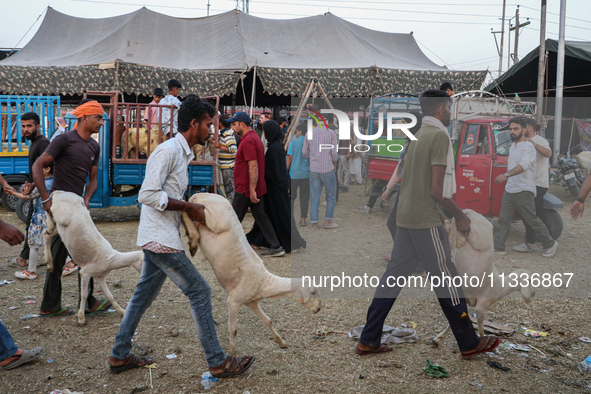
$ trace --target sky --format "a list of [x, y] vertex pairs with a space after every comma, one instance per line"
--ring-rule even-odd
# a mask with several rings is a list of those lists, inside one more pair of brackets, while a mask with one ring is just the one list
[[[346, 20], [371, 29], [395, 33], [412, 33], [423, 51], [433, 62], [457, 70], [489, 70], [495, 78], [498, 74], [499, 58], [494, 36], [490, 31], [501, 31], [503, 0], [366, 0], [301, 0], [291, 3], [274, 0], [250, 0], [249, 5], [250, 14], [259, 17], [273, 19], [287, 19], [317, 15], [329, 12]], [[177, 17], [191, 18], [207, 16], [208, 4], [210, 16], [236, 9], [236, 0], [48, 0], [0, 0], [0, 48], [22, 48], [34, 35], [41, 23], [48, 5], [61, 12], [74, 16], [88, 18], [100, 18], [130, 13], [144, 6], [154, 11]], [[530, 24], [520, 29], [518, 57], [522, 58], [539, 45], [540, 35], [540, 0], [506, 0], [506, 19], [514, 18], [504, 24], [508, 33], [508, 23], [515, 23], [515, 13], [519, 5], [521, 24], [529, 19]], [[576, 41], [591, 41], [591, 2], [587, 0], [567, 0], [566, 39]], [[560, 0], [548, 0], [546, 38], [558, 39]], [[505, 43], [503, 71], [508, 70], [507, 37], [505, 33]], [[514, 32], [511, 32], [510, 51], [514, 52]]]

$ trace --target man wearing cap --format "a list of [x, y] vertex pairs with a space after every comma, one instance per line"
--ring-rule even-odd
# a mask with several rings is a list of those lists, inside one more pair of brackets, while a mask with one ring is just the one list
[[[33, 165], [33, 179], [40, 195], [44, 209], [50, 216], [52, 206], [51, 193], [58, 190], [75, 193], [83, 198], [85, 204], [88, 209], [90, 200], [97, 189], [98, 162], [100, 153], [100, 146], [91, 136], [99, 131], [103, 124], [103, 108], [96, 100], [89, 100], [75, 109], [72, 113], [78, 120], [72, 130], [60, 135], [53, 139], [45, 151]], [[53, 237], [51, 243], [51, 252], [54, 265], [54, 272], [47, 272], [40, 309], [40, 317], [72, 315], [74, 311], [70, 309], [61, 307], [61, 282], [62, 272], [69, 252], [58, 234]], [[111, 306], [111, 302], [98, 300], [93, 297], [93, 281], [91, 277], [85, 313], [90, 314], [106, 310]], [[48, 191], [45, 187], [43, 169], [53, 162], [54, 166], [52, 189]], [[78, 272], [78, 281], [80, 289], [80, 276]], [[88, 183], [85, 187], [87, 177]]]
[[[180, 82], [175, 79], [171, 79], [167, 85], [169, 92], [159, 103], [161, 105], [172, 105], [176, 106], [176, 109], [172, 109], [173, 111], [172, 118], [173, 116], [173, 125], [172, 136], [176, 135], [178, 131], [178, 109], [180, 109], [181, 103], [178, 97], [180, 93], [182, 86]], [[162, 120], [161, 131], [166, 134], [168, 138], [170, 138], [169, 131], [170, 133], [171, 112], [171, 108], [162, 108]]]
[[450, 82], [446, 81], [441, 85], [440, 90], [441, 90], [447, 93], [450, 97], [454, 95], [455, 93], [453, 90], [453, 88]]
[[279, 242], [270, 220], [264, 210], [263, 198], [267, 191], [264, 178], [265, 166], [264, 147], [259, 137], [251, 127], [252, 121], [246, 112], [242, 111], [237, 113], [231, 118], [226, 121], [232, 124], [232, 130], [241, 137], [236, 155], [234, 169], [235, 191], [232, 205], [241, 223], [249, 207], [253, 216], [270, 246], [269, 250], [260, 255], [267, 257], [276, 257], [284, 255], [285, 251]]
[[164, 91], [160, 88], [155, 88], [153, 94], [153, 101], [149, 103], [148, 109], [146, 109], [144, 118], [147, 124], [147, 128], [151, 128], [154, 124], [155, 125], [159, 124], [160, 120], [160, 109], [154, 106], [159, 104], [164, 97]]

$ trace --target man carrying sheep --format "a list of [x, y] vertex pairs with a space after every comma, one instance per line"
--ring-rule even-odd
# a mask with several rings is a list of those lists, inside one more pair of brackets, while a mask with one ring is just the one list
[[[100, 152], [100, 145], [90, 136], [99, 131], [103, 124], [103, 108], [96, 100], [89, 100], [75, 109], [72, 113], [78, 120], [73, 129], [56, 137], [33, 165], [33, 179], [40, 195], [45, 210], [50, 216], [52, 207], [51, 192], [58, 190], [71, 192], [83, 197], [87, 208], [97, 188], [98, 163]], [[61, 282], [62, 272], [69, 252], [58, 234], [51, 240], [51, 251], [54, 267], [53, 272], [47, 272], [40, 312], [40, 317], [61, 316], [74, 314], [73, 310], [61, 307]], [[86, 315], [107, 310], [112, 304], [105, 300], [96, 300], [93, 296], [93, 281], [91, 277], [86, 308]], [[49, 192], [45, 187], [43, 168], [54, 162], [53, 187]], [[89, 181], [85, 191], [86, 180], [89, 176]], [[78, 280], [80, 288], [80, 274], [78, 274]]]
[[178, 122], [179, 134], [158, 146], [147, 161], [146, 175], [137, 201], [142, 204], [137, 244], [144, 248], [144, 259], [141, 276], [135, 292], [127, 307], [109, 359], [110, 370], [115, 373], [152, 364], [155, 360], [150, 357], [139, 357], [131, 353], [132, 338], [143, 314], [157, 296], [167, 276], [180, 288], [190, 301], [192, 315], [211, 374], [215, 377], [228, 377], [244, 373], [255, 360], [255, 356], [235, 357], [226, 355], [219, 344], [212, 314], [211, 288], [184, 252], [179, 229], [182, 212], [186, 212], [191, 219], [205, 225], [204, 205], [185, 202], [183, 198], [188, 185], [188, 167], [194, 156], [192, 149], [195, 144], [204, 145], [210, 136], [215, 109], [195, 96], [186, 98], [179, 111]]

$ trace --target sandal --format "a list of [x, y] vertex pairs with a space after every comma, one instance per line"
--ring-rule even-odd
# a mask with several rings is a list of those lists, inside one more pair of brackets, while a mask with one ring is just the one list
[[107, 300], [103, 300], [96, 309], [92, 310], [85, 311], [85, 315], [91, 315], [95, 313], [102, 312], [106, 311], [106, 310], [112, 306], [111, 302], [110, 302]]
[[126, 363], [120, 366], [113, 366], [111, 364], [109, 368], [112, 373], [119, 373], [131, 369], [139, 368], [153, 364], [155, 362], [154, 358], [150, 357], [143, 357], [132, 354], [129, 357], [120, 361], [126, 361]]
[[393, 348], [390, 347], [384, 344], [380, 344], [380, 346], [371, 350], [364, 351], [360, 350], [357, 346], [355, 349], [355, 353], [361, 356], [363, 356], [378, 353], [385, 353], [393, 351]]
[[[224, 372], [216, 374], [211, 374], [215, 378], [220, 378], [231, 377], [239, 375], [243, 373], [250, 368], [250, 367], [254, 362], [256, 357], [252, 354], [242, 358], [230, 356], [229, 355], [221, 366], [224, 366]], [[243, 363], [245, 359], [249, 360], [245, 364]]]
[[462, 358], [467, 359], [471, 358], [483, 353], [488, 352], [493, 350], [500, 344], [501, 340], [498, 336], [485, 336], [484, 338], [480, 338], [480, 342], [475, 349], [468, 351], [461, 352]]
[[10, 356], [13, 357], [18, 357], [20, 358], [4, 366], [0, 367], [2, 370], [7, 371], [22, 365], [33, 361], [41, 356], [43, 351], [43, 347], [38, 347], [32, 350], [23, 350], [22, 354], [18, 356]]
[[60, 311], [54, 312], [47, 314], [41, 314], [40, 312], [39, 316], [44, 318], [49, 317], [60, 316], [64, 316], [71, 315], [75, 313], [73, 310], [66, 308], [62, 308]]
[[64, 277], [73, 273], [80, 268], [76, 265], [73, 266], [75, 267], [70, 268], [66, 267], [64, 268], [62, 273], [62, 277]]

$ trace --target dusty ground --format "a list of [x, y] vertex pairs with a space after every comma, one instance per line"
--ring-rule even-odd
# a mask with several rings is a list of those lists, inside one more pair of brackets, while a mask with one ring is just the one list
[[[566, 209], [561, 212], [565, 224], [556, 258], [550, 259], [512, 252], [496, 262], [499, 270], [508, 272], [518, 268], [550, 272], [575, 272], [580, 298], [564, 296], [564, 289], [555, 290], [533, 301], [529, 311], [521, 300], [514, 297], [498, 302], [487, 315], [487, 319], [515, 327], [515, 333], [505, 341], [532, 345], [549, 357], [544, 358], [534, 349], [529, 354], [499, 349], [500, 360], [483, 355], [469, 361], [460, 358], [454, 339], [450, 335], [441, 349], [430, 347], [429, 340], [445, 327], [444, 317], [436, 301], [428, 291], [419, 291], [422, 298], [400, 297], [385, 323], [394, 326], [416, 321], [420, 341], [415, 344], [398, 345], [392, 353], [361, 358], [353, 353], [355, 342], [342, 333], [364, 323], [371, 290], [361, 298], [334, 298], [324, 290], [323, 308], [318, 315], [312, 315], [289, 298], [265, 300], [261, 306], [273, 320], [289, 345], [288, 349], [279, 349], [262, 323], [245, 307], [239, 317], [238, 352], [256, 354], [257, 361], [246, 376], [222, 382], [213, 388], [212, 392], [249, 393], [382, 392], [479, 392], [479, 384], [485, 392], [544, 393], [582, 392], [591, 381], [591, 375], [582, 374], [573, 366], [591, 354], [591, 346], [580, 341], [580, 336], [591, 336], [590, 318], [585, 279], [589, 269], [590, 211], [582, 221], [572, 222]], [[1, 374], [0, 393], [49, 393], [56, 388], [89, 393], [131, 393], [135, 392], [172, 393], [202, 392], [200, 377], [206, 365], [190, 314], [188, 301], [170, 281], [166, 282], [158, 298], [144, 315], [135, 338], [136, 352], [145, 352], [156, 357], [158, 367], [152, 371], [153, 389], [149, 389], [149, 370], [143, 369], [111, 375], [106, 364], [121, 318], [116, 312], [88, 317], [86, 326], [78, 326], [75, 317], [20, 320], [21, 315], [38, 313], [38, 305], [24, 304], [30, 300], [41, 301], [44, 276], [34, 281], [20, 281], [0, 287], [0, 308], [2, 320], [22, 348], [45, 347], [45, 356], [41, 361]], [[386, 265], [381, 256], [390, 253], [391, 241], [386, 227], [387, 211], [378, 209], [369, 215], [360, 214], [359, 207], [366, 203], [362, 186], [352, 186], [349, 193], [342, 194], [334, 216], [341, 229], [312, 231], [310, 226], [300, 229], [309, 249], [294, 256], [294, 273], [300, 266], [335, 267], [352, 272], [374, 272], [381, 275]], [[139, 214], [137, 207], [92, 211], [99, 231], [120, 251], [138, 250], [135, 243]], [[196, 257], [193, 261], [213, 288], [213, 311], [221, 344], [225, 348], [228, 342], [225, 294], [217, 282], [209, 265]], [[130, 299], [139, 275], [130, 269], [111, 273], [108, 283], [116, 299], [123, 305]], [[0, 279], [13, 279], [14, 268], [7, 266], [6, 260], [18, 255], [20, 248], [0, 244]], [[63, 280], [63, 305], [76, 308], [78, 279], [73, 275]], [[447, 368], [452, 376], [446, 379], [429, 379], [422, 372], [426, 358]], [[265, 260], [270, 272], [285, 276], [291, 275], [291, 257]], [[522, 326], [550, 332], [547, 338], [534, 339], [523, 336]], [[522, 242], [524, 230], [522, 224], [515, 224], [507, 246]], [[15, 224], [24, 231], [24, 226], [13, 214], [0, 207], [0, 219]], [[573, 199], [560, 189], [553, 186], [552, 190], [569, 208]], [[491, 359], [511, 368], [511, 372], [503, 372], [486, 364]], [[334, 331], [324, 339], [313, 338], [322, 326]], [[175, 327], [182, 331], [175, 338], [169, 332]], [[176, 353], [179, 357], [169, 361], [165, 355]], [[556, 345], [573, 357], [560, 355]], [[253, 224], [249, 218], [244, 224], [245, 229]], [[113, 285], [114, 281], [121, 281], [120, 288]], [[403, 295], [416, 293], [405, 289]]]

